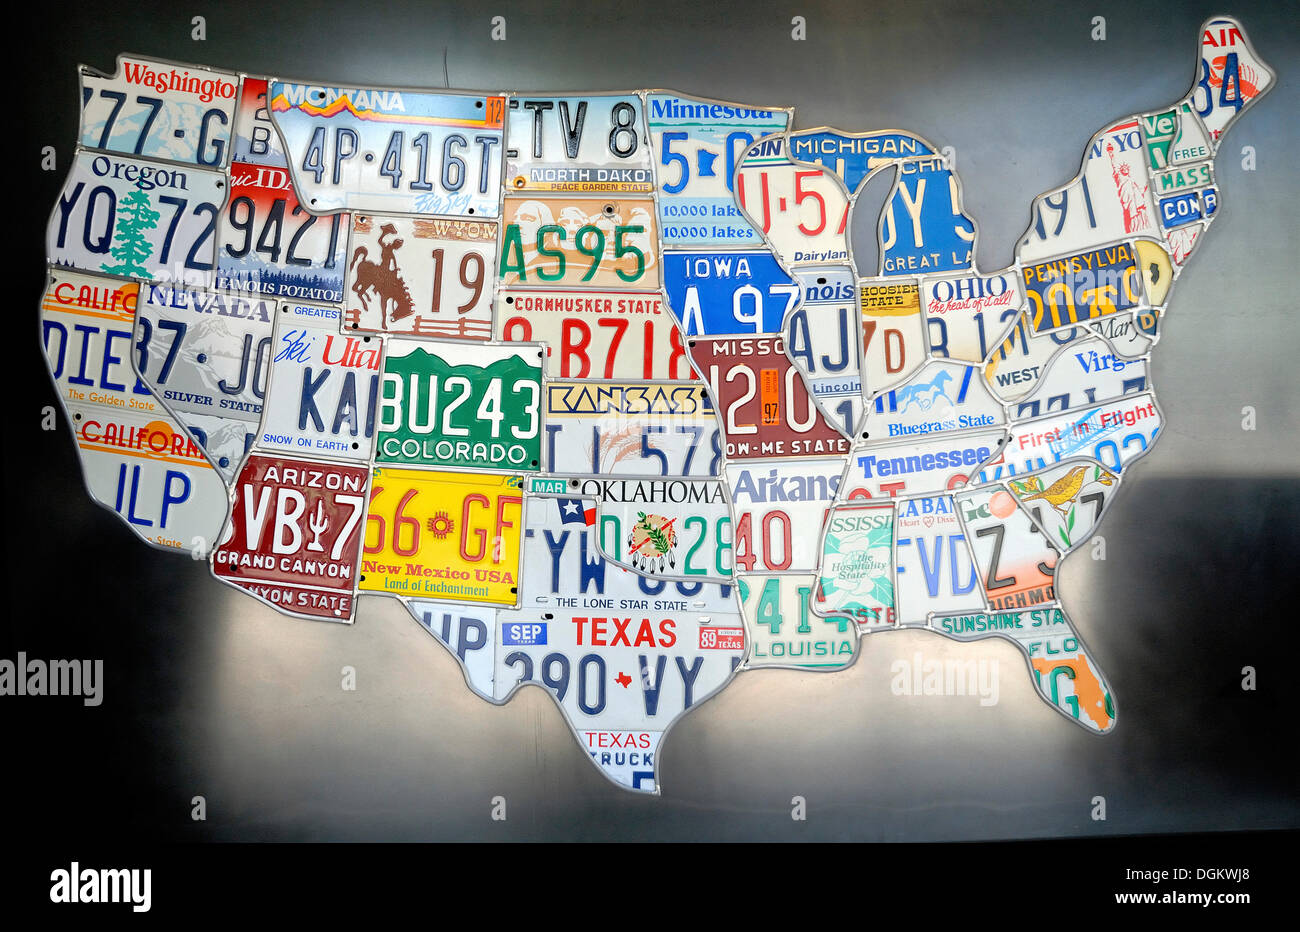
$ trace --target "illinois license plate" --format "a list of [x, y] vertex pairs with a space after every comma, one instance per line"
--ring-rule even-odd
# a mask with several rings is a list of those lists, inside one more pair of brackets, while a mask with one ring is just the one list
[[238, 74], [119, 55], [117, 74], [107, 76], [87, 67], [81, 70], [82, 104], [80, 144], [86, 147], [217, 168], [224, 165], [228, 156], [240, 79]]
[[271, 118], [282, 134], [297, 190], [309, 210], [320, 212], [343, 210], [496, 217], [501, 173], [505, 97], [438, 94], [382, 89], [329, 87], [273, 81], [269, 89]]
[[648, 141], [646, 137], [640, 96], [633, 94], [587, 97], [511, 98], [508, 108], [507, 190], [520, 191], [627, 193], [650, 194], [654, 188]]
[[512, 606], [517, 603], [523, 494], [521, 477], [399, 469], [374, 468], [359, 590], [390, 594]]
[[651, 199], [532, 198], [525, 196], [506, 196], [503, 206], [503, 234], [499, 273], [502, 286], [518, 285], [572, 287], [658, 288], [659, 282], [657, 226], [654, 217], [654, 203]]
[[498, 294], [496, 325], [499, 340], [543, 342], [547, 345], [546, 371], [549, 377], [572, 378], [688, 380], [695, 377], [681, 341], [681, 336], [658, 293], [632, 293], [612, 291], [545, 291], [514, 289]]
[[83, 150], [77, 153], [47, 231], [47, 257], [52, 264], [122, 277], [177, 281], [203, 286], [214, 268], [217, 220], [226, 194], [225, 173], [177, 167]]
[[494, 221], [402, 218], [355, 214], [353, 220], [347, 267], [347, 294], [343, 323], [347, 329], [488, 340], [492, 332], [492, 278], [496, 255], [497, 225]]

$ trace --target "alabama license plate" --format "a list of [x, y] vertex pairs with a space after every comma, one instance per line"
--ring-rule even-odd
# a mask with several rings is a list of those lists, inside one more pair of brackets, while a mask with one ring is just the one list
[[514, 97], [509, 101], [506, 164], [507, 190], [591, 193], [652, 193], [654, 186], [648, 142], [646, 138], [640, 96], [636, 93], [590, 97]]
[[273, 81], [269, 89], [271, 118], [282, 134], [298, 194], [311, 211], [322, 212], [342, 210], [496, 217], [501, 174], [505, 97], [425, 93], [384, 89], [329, 87]]

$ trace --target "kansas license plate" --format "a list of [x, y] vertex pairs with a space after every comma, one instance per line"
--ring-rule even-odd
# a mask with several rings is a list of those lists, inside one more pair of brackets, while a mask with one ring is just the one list
[[513, 606], [517, 603], [523, 496], [520, 477], [377, 468], [373, 472], [359, 590], [417, 597]]
[[658, 231], [654, 218], [654, 203], [651, 199], [531, 198], [524, 196], [506, 196], [503, 206], [503, 231], [499, 273], [502, 286], [520, 285], [568, 287], [602, 287], [654, 289], [659, 286]]
[[650, 193], [655, 189], [639, 94], [586, 97], [511, 98], [508, 107], [506, 186], [508, 190], [591, 193]]
[[272, 81], [270, 86], [271, 116], [283, 137], [296, 188], [310, 211], [325, 212], [346, 209], [364, 212], [496, 217], [500, 183], [505, 97], [424, 93], [384, 89], [328, 87]]

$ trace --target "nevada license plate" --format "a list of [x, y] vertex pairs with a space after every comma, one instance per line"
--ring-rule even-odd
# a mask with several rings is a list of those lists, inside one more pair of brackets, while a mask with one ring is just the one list
[[270, 84], [271, 116], [283, 137], [298, 194], [312, 211], [322, 212], [342, 210], [496, 217], [500, 182], [505, 98], [378, 89], [326, 87], [275, 81]]

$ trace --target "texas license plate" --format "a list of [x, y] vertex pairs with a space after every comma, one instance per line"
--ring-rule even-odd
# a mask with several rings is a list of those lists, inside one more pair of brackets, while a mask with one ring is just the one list
[[536, 199], [525, 196], [506, 196], [502, 209], [503, 231], [499, 273], [502, 286], [607, 287], [653, 289], [659, 286], [658, 232], [654, 218], [654, 203], [651, 199], [556, 198]]
[[310, 211], [323, 212], [346, 209], [367, 212], [496, 217], [500, 184], [505, 98], [378, 89], [327, 87], [274, 81], [270, 85], [271, 118], [282, 134], [298, 193]]
[[640, 96], [633, 94], [591, 97], [513, 98], [509, 101], [506, 182], [507, 190], [594, 193], [652, 193], [654, 186], [648, 141], [645, 134]]
[[523, 494], [520, 477], [377, 468], [373, 472], [359, 590], [390, 594], [512, 606], [517, 603]]

